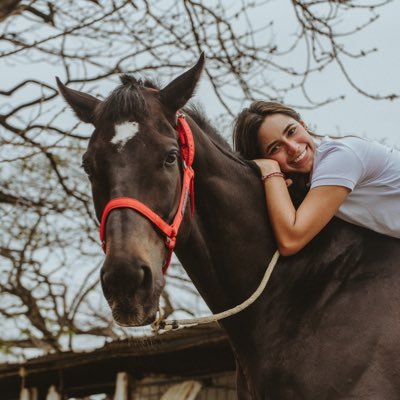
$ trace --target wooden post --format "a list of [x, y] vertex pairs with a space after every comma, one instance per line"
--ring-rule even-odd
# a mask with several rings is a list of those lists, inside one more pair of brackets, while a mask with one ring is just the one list
[[38, 400], [39, 398], [38, 393], [38, 389], [35, 387], [29, 389], [30, 393], [30, 400]]
[[20, 395], [19, 400], [38, 400], [38, 392], [37, 388], [23, 388], [20, 393]]
[[117, 374], [116, 383], [116, 388], [114, 396], [114, 400], [128, 400], [128, 384], [129, 378], [127, 373], [125, 372], [120, 372]]
[[29, 389], [25, 388], [23, 388], [20, 393], [19, 400], [30, 400], [30, 396]]
[[61, 400], [61, 396], [60, 395], [57, 391], [55, 386], [53, 385], [52, 384], [49, 388], [48, 393], [46, 397], [46, 400]]

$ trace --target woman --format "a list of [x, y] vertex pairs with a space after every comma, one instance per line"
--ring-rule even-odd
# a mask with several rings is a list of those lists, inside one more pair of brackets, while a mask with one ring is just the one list
[[[296, 111], [280, 103], [257, 101], [241, 112], [236, 121], [234, 131], [234, 146], [245, 158], [254, 159], [261, 171], [269, 215], [277, 241], [279, 252], [286, 256], [295, 254], [317, 235], [328, 222], [335, 216], [347, 221], [393, 237], [400, 238], [400, 153], [383, 145], [353, 136], [336, 139], [324, 139], [318, 144]], [[308, 174], [310, 190], [296, 211], [290, 198], [284, 173]]]

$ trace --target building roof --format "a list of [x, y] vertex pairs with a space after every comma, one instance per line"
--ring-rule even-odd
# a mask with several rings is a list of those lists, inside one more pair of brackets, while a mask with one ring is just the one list
[[15, 398], [15, 394], [20, 391], [22, 381], [20, 373], [24, 370], [26, 387], [36, 387], [44, 391], [52, 384], [63, 388], [64, 392], [72, 396], [83, 395], [87, 387], [102, 386], [109, 389], [115, 385], [115, 377], [118, 372], [125, 371], [138, 380], [149, 374], [161, 374], [172, 376], [192, 376], [201, 374], [231, 371], [235, 370], [235, 361], [227, 337], [219, 325], [214, 323], [168, 332], [157, 336], [134, 338], [109, 343], [101, 348], [88, 352], [77, 353], [69, 352], [48, 355], [32, 359], [20, 364], [6, 364], [0, 365], [0, 391], [3, 400]]

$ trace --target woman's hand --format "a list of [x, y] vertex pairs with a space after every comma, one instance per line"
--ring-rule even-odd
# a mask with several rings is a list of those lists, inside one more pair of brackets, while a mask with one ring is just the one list
[[277, 161], [270, 159], [256, 159], [252, 161], [254, 161], [260, 169], [262, 176], [265, 176], [272, 173], [277, 172], [281, 172], [280, 166], [279, 165]]
[[[281, 172], [281, 171], [280, 167], [277, 161], [269, 159], [257, 159], [253, 160], [257, 165], [259, 167], [262, 176], [265, 176], [275, 172]], [[285, 179], [285, 181], [288, 188], [293, 182], [291, 179]]]

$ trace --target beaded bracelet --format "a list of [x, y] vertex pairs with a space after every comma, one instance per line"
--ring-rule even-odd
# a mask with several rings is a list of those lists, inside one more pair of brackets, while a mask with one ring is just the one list
[[263, 175], [261, 178], [262, 181], [264, 181], [269, 178], [276, 176], [280, 177], [285, 178], [284, 174], [281, 172], [273, 172], [266, 175]]

